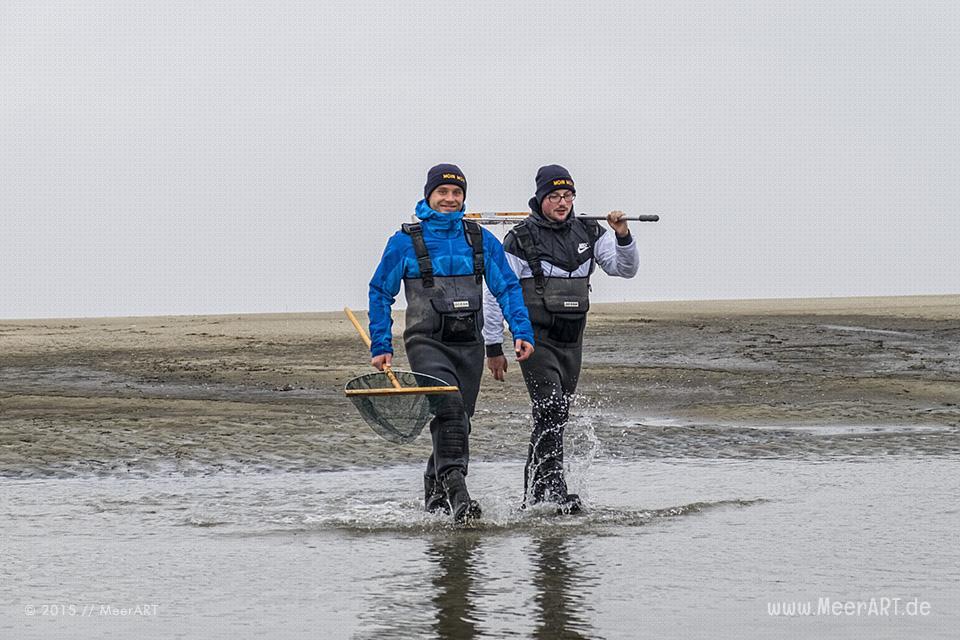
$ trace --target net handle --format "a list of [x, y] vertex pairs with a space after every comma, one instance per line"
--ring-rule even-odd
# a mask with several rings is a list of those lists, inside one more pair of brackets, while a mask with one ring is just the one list
[[[349, 307], [344, 307], [344, 311], [347, 316], [369, 349], [371, 345], [371, 340]], [[389, 365], [384, 365], [384, 371], [387, 375], [395, 389], [402, 389], [402, 386], [392, 371]]]
[[459, 388], [455, 386], [434, 386], [430, 387], [412, 387], [390, 388], [360, 389], [348, 389], [344, 392], [346, 396], [397, 395], [398, 394], [423, 394], [454, 393], [459, 392]]

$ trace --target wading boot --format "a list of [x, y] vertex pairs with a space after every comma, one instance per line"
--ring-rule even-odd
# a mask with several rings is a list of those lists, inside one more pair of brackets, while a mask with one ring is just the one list
[[428, 476], [424, 476], [424, 497], [425, 510], [429, 513], [435, 513], [439, 511], [449, 515], [450, 511], [446, 496], [435, 477]]
[[558, 506], [557, 511], [557, 515], [570, 515], [580, 513], [582, 510], [582, 503], [578, 494], [569, 493], [564, 497], [558, 498], [556, 501]]
[[470, 498], [462, 471], [454, 469], [445, 474], [441, 482], [450, 510], [456, 523], [460, 524], [470, 520], [478, 519], [481, 515], [481, 509], [478, 503]]
[[546, 489], [545, 494], [545, 501], [557, 504], [557, 515], [569, 515], [579, 513], [582, 509], [582, 503], [578, 494], [568, 493], [567, 486], [562, 473], [553, 476]]
[[557, 515], [570, 515], [580, 513], [582, 509], [582, 502], [578, 494], [568, 493], [567, 486], [562, 473], [553, 472], [546, 478], [539, 478], [535, 480], [529, 500], [525, 499], [522, 509], [529, 505], [533, 505], [541, 503], [551, 503], [557, 505]]

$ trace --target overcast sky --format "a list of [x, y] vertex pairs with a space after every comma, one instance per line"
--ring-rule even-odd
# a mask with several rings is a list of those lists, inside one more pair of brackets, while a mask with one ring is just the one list
[[0, 11], [0, 318], [337, 310], [346, 304], [365, 310], [367, 285], [385, 243], [421, 197], [426, 170], [438, 161], [458, 163], [468, 178], [470, 210], [523, 210], [540, 164], [563, 163], [577, 180], [579, 212], [659, 213], [662, 222], [633, 226], [641, 250], [641, 272], [630, 282], [598, 275], [593, 288], [599, 301], [960, 293], [960, 34], [960, 10], [955, 2], [527, 2], [523, 3], [95, 1], [59, 2], [4, 0]]

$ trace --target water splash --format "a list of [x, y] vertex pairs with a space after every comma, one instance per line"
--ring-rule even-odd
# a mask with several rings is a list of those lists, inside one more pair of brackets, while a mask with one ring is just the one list
[[415, 501], [385, 502], [375, 505], [356, 504], [343, 512], [306, 515], [297, 523], [273, 523], [273, 533], [289, 532], [305, 533], [331, 530], [359, 534], [391, 533], [417, 535], [428, 533], [445, 533], [470, 532], [488, 534], [510, 534], [522, 532], [608, 533], [617, 528], [646, 526], [662, 520], [703, 514], [719, 508], [742, 508], [765, 503], [766, 498], [705, 501], [654, 509], [618, 508], [600, 505], [592, 506], [575, 516], [557, 515], [555, 506], [543, 503], [522, 509], [513, 502], [498, 500], [484, 500], [484, 516], [479, 521], [457, 526], [448, 515], [425, 513]]
[[589, 486], [590, 474], [595, 462], [604, 455], [604, 448], [596, 430], [596, 424], [603, 424], [604, 416], [602, 410], [597, 406], [588, 406], [582, 396], [573, 395], [572, 416], [567, 425], [564, 445], [565, 449], [566, 477], [570, 491], [579, 494], [583, 500], [589, 500], [591, 496]]

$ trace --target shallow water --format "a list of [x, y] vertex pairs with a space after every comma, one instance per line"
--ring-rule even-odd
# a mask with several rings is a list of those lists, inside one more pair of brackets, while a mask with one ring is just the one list
[[[0, 636], [15, 638], [104, 638], [121, 637], [526, 638], [745, 637], [951, 637], [960, 619], [960, 554], [954, 541], [960, 525], [958, 460], [902, 457], [816, 460], [640, 459], [622, 462], [584, 457], [570, 471], [571, 490], [581, 491], [589, 510], [583, 515], [562, 518], [542, 510], [518, 511], [523, 467], [518, 463], [472, 464], [469, 485], [485, 509], [481, 523], [461, 530], [421, 510], [420, 466], [313, 473], [178, 475], [21, 479], [6, 480], [0, 504], [3, 572]], [[820, 600], [865, 601], [898, 598], [901, 611], [911, 602], [930, 603], [928, 615], [849, 615], [774, 616], [767, 608], [783, 601], [812, 602], [814, 613]]]
[[364, 371], [355, 338], [324, 337], [309, 323], [296, 335], [240, 318], [230, 331], [220, 321], [158, 320], [147, 336], [136, 327], [26, 329], [25, 347], [0, 368], [0, 638], [485, 638], [954, 637], [960, 621], [960, 557], [955, 540], [960, 524], [960, 327], [955, 320], [843, 317], [742, 317], [666, 322], [638, 319], [596, 322], [590, 332], [580, 400], [567, 431], [568, 482], [585, 497], [586, 514], [561, 518], [541, 509], [517, 510], [530, 421], [526, 394], [516, 370], [506, 385], [485, 384], [473, 425], [469, 487], [485, 508], [483, 521], [467, 529], [421, 512], [421, 472], [430, 439], [399, 447], [373, 436], [341, 393], [344, 381]]

